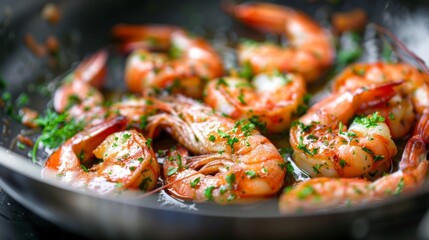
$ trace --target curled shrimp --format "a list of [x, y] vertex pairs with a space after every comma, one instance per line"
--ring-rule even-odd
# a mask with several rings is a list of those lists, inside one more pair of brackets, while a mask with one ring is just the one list
[[366, 202], [381, 200], [389, 196], [393, 196], [414, 190], [422, 185], [426, 176], [428, 165], [426, 158], [426, 146], [429, 134], [427, 133], [429, 120], [429, 112], [426, 112], [420, 120], [416, 128], [415, 135], [408, 141], [399, 164], [399, 170], [389, 175], [384, 176], [373, 182], [364, 179], [350, 178], [318, 178], [299, 183], [290, 190], [282, 194], [279, 202], [281, 211], [285, 213], [300, 211], [339, 207], [362, 204]]
[[255, 129], [255, 126], [245, 121], [239, 121], [235, 122], [229, 118], [223, 117], [215, 113], [212, 109], [193, 100], [182, 96], [178, 96], [155, 103], [165, 112], [153, 116], [148, 126], [149, 134], [159, 128], [165, 129], [182, 145], [196, 156], [188, 156], [179, 149], [177, 153], [183, 153], [181, 157], [173, 157], [172, 161], [164, 161], [164, 169], [167, 168], [166, 183], [173, 183], [169, 190], [180, 198], [201, 201], [213, 200], [220, 204], [224, 204], [274, 196], [282, 186], [285, 173], [285, 163], [275, 146]]
[[[219, 56], [206, 40], [196, 37], [192, 37], [182, 29], [177, 27], [166, 25], [126, 25], [122, 24], [114, 27], [113, 31], [113, 35], [125, 42], [126, 45], [140, 43], [141, 48], [138, 48], [129, 55], [126, 65], [125, 76], [125, 80], [129, 90], [138, 93], [146, 92], [150, 89], [154, 90], [165, 89], [175, 93], [182, 93], [188, 96], [199, 98], [201, 95], [205, 80], [215, 78], [223, 75], [223, 67], [222, 62]], [[169, 54], [157, 53], [150, 51], [154, 49], [169, 52]]]
[[105, 109], [101, 106], [103, 102], [104, 98], [102, 94], [98, 89], [104, 82], [106, 72], [107, 52], [102, 50], [87, 58], [70, 74], [63, 81], [62, 85], [55, 91], [53, 99], [53, 105], [55, 110], [60, 113], [67, 111], [70, 117], [87, 122], [91, 122], [96, 124], [101, 122], [105, 113]]
[[270, 43], [252, 44], [240, 44], [238, 52], [239, 60], [241, 64], [250, 64], [254, 73], [276, 70], [284, 72], [293, 72], [302, 74], [308, 83], [314, 81], [320, 77], [326, 69], [332, 65], [335, 53], [329, 33], [322, 28], [318, 23], [302, 12], [286, 7], [278, 5], [266, 3], [247, 3], [243, 4], [228, 6], [229, 12], [240, 21], [250, 26], [262, 31], [286, 36], [291, 44], [284, 48]]
[[265, 128], [270, 132], [281, 132], [289, 127], [293, 118], [296, 114], [298, 108], [303, 102], [304, 96], [306, 92], [305, 81], [300, 75], [292, 74], [273, 73], [271, 74], [257, 74], [251, 83], [244, 79], [236, 77], [226, 77], [211, 81], [206, 86], [204, 99], [206, 104], [223, 113], [235, 119], [243, 119], [247, 118], [257, 122], [260, 128]]
[[369, 116], [356, 118], [347, 130], [347, 123], [352, 119], [354, 115], [362, 109], [388, 101], [396, 92], [393, 84], [370, 89], [360, 88], [353, 91], [340, 92], [329, 96], [311, 107], [308, 112], [299, 119], [290, 129], [290, 142], [294, 151], [293, 158], [297, 165], [311, 176], [340, 177], [356, 177], [363, 176], [372, 177], [382, 174], [390, 165], [390, 160], [397, 152], [397, 148], [391, 137], [389, 129], [380, 115], [376, 113]]
[[[64, 182], [71, 184], [75, 187], [83, 187], [87, 186], [90, 189], [102, 194], [110, 192], [116, 189], [125, 189], [130, 188], [135, 189], [150, 190], [155, 186], [159, 173], [159, 166], [154, 153], [151, 147], [145, 138], [140, 133], [135, 130], [124, 130], [127, 124], [125, 117], [115, 117], [108, 119], [102, 123], [85, 129], [68, 140], [48, 158], [44, 168], [43, 174], [47, 177], [54, 173]], [[94, 163], [96, 159], [101, 159], [101, 163]]]
[[333, 83], [332, 88], [333, 92], [339, 92], [364, 87], [371, 87], [391, 83], [400, 80], [405, 82], [396, 87], [398, 92], [396, 96], [389, 101], [374, 108], [365, 109], [364, 113], [377, 111], [381, 113], [390, 129], [393, 137], [398, 139], [403, 137], [410, 132], [416, 121], [416, 114], [421, 115], [424, 109], [429, 108], [429, 76], [415, 67], [405, 63], [388, 63], [379, 62], [375, 63], [359, 63], [351, 65], [336, 77]]

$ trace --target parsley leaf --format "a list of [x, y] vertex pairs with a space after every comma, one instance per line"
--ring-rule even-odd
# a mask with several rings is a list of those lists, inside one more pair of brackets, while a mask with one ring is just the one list
[[37, 139], [35, 143], [33, 148], [32, 155], [33, 163], [36, 159], [37, 150], [40, 144], [51, 149], [57, 148], [67, 140], [83, 129], [85, 125], [83, 121], [77, 121], [73, 118], [69, 119], [67, 113], [62, 113], [60, 114], [48, 109], [45, 116], [41, 116], [34, 121], [36, 125], [42, 129], [41, 135]]

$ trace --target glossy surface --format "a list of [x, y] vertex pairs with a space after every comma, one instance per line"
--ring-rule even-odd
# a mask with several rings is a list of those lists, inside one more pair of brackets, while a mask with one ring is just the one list
[[[411, 221], [401, 222], [405, 216], [419, 220], [429, 206], [429, 186], [425, 185], [421, 191], [369, 206], [314, 214], [294, 215], [280, 215], [277, 208], [277, 202], [269, 202], [257, 205], [222, 207], [209, 204], [191, 207], [178, 204], [173, 207], [157, 197], [136, 201], [126, 201], [122, 198], [107, 199], [84, 192], [79, 192], [57, 183], [44, 181], [40, 177], [40, 168], [32, 163], [26, 156], [26, 152], [17, 150], [21, 157], [11, 154], [0, 148], [0, 186], [12, 197], [36, 214], [69, 230], [88, 237], [107, 238], [164, 238], [217, 237], [228, 236], [245, 238], [260, 237], [288, 237], [293, 238], [331, 236], [347, 238], [351, 236], [357, 238], [368, 236], [371, 231], [392, 222], [394, 229], [409, 225]], [[76, 61], [104, 46], [111, 44], [110, 27], [119, 22], [137, 23], [152, 22], [169, 23], [174, 22], [202, 35], [218, 32], [221, 37], [236, 39], [237, 35], [227, 33], [233, 27], [240, 36], [252, 37], [250, 30], [235, 22], [224, 14], [216, 1], [191, 1], [187, 4], [177, 5], [165, 0], [157, 1], [155, 5], [149, 1], [103, 1], [77, 1], [57, 1], [62, 10], [62, 21], [56, 26], [49, 25], [40, 18], [40, 10], [46, 1], [32, 1], [31, 5], [20, 1], [2, 1], [1, 7], [9, 6], [13, 11], [13, 15], [2, 15], [0, 19], [3, 27], [0, 35], [0, 71], [14, 97], [32, 82], [45, 78], [52, 79], [70, 67], [72, 61]], [[398, 6], [398, 1], [348, 1], [337, 8], [350, 8], [357, 6], [367, 7], [373, 20], [385, 23], [398, 31], [403, 31], [397, 34], [403, 38], [412, 35], [412, 41], [425, 40], [426, 25], [419, 25], [422, 29], [416, 36], [409, 32], [406, 26], [407, 21], [401, 21], [394, 17], [399, 13], [410, 14], [405, 17], [416, 20], [428, 16], [423, 7], [416, 8], [414, 2], [409, 4], [412, 10], [408, 11]], [[61, 52], [62, 60], [54, 71], [47, 71], [48, 58], [36, 58], [21, 42], [28, 31], [41, 41], [49, 34], [57, 34], [66, 48]], [[287, 1], [293, 6], [318, 15], [323, 15], [320, 10], [321, 1], [311, 5], [303, 1]], [[12, 137], [23, 127], [18, 124], [12, 124], [8, 136], [0, 140], [2, 146], [8, 147]], [[31, 104], [42, 110], [46, 105], [46, 99], [33, 94]], [[111, 78], [108, 86], [123, 87], [123, 83], [114, 83]], [[113, 71], [110, 76], [122, 76], [121, 68], [117, 71]], [[413, 44], [411, 48], [425, 45]], [[167, 232], [164, 226], [169, 226]]]

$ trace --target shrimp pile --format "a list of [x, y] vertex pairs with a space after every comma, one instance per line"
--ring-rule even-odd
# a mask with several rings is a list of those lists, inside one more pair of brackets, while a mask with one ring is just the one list
[[[126, 57], [123, 79], [128, 92], [115, 98], [104, 92], [110, 51], [103, 49], [82, 61], [77, 68], [65, 77], [53, 95], [52, 108], [67, 120], [82, 124], [77, 133], [59, 144], [46, 159], [42, 173], [44, 177], [54, 176], [61, 181], [78, 188], [85, 188], [103, 194], [126, 190], [140, 190], [149, 194], [162, 190], [178, 199], [196, 202], [212, 201], [220, 205], [255, 202], [262, 199], [277, 198], [280, 212], [285, 214], [362, 204], [380, 200], [417, 189], [424, 183], [428, 168], [426, 145], [429, 141], [429, 74], [407, 63], [365, 62], [349, 65], [329, 82], [322, 83], [336, 62], [334, 38], [348, 31], [362, 31], [365, 27], [367, 15], [360, 10], [335, 16], [333, 35], [311, 16], [289, 7], [265, 3], [236, 4], [229, 3], [224, 6], [231, 18], [262, 32], [279, 35], [288, 38], [288, 46], [279, 46], [273, 43], [236, 42], [234, 48], [237, 58], [234, 68], [226, 69], [224, 61], [209, 40], [191, 33], [179, 26], [148, 24], [138, 25], [116, 24], [111, 32], [116, 41], [115, 50]], [[314, 82], [331, 86], [330, 93], [308, 107], [308, 96]], [[290, 158], [282, 156], [279, 143], [274, 140], [280, 138], [292, 147]], [[309, 179], [289, 181], [295, 170], [307, 174]], [[30, 118], [24, 118], [27, 126], [39, 126]], [[405, 150], [401, 152], [402, 147], [399, 141], [406, 142]]]
[[384, 176], [373, 182], [364, 179], [348, 178], [317, 178], [304, 182], [300, 183], [291, 190], [283, 193], [280, 199], [280, 208], [282, 212], [290, 212], [339, 207], [354, 205], [364, 202], [368, 202], [382, 199], [388, 196], [393, 196], [416, 189], [422, 185], [426, 177], [428, 166], [426, 145], [428, 142], [428, 137], [429, 111], [425, 111], [424, 115], [420, 119], [415, 130], [413, 137], [409, 139], [402, 155], [402, 159], [399, 163], [399, 170], [389, 175]]
[[239, 61], [243, 64], [249, 64], [255, 73], [276, 70], [283, 72], [293, 72], [301, 74], [308, 82], [316, 81], [333, 63], [335, 52], [330, 34], [322, 27], [310, 17], [299, 11], [287, 7], [264, 3], [248, 3], [228, 7], [234, 17], [245, 24], [264, 32], [272, 33], [286, 36], [289, 40], [290, 45], [284, 48], [270, 43], [250, 44], [243, 44], [239, 46], [238, 53]]
[[389, 101], [366, 110], [362, 113], [374, 112], [377, 111], [386, 119], [386, 123], [389, 127], [394, 138], [398, 139], [403, 137], [408, 134], [414, 125], [417, 118], [422, 115], [423, 111], [429, 107], [429, 76], [415, 67], [405, 63], [388, 63], [379, 62], [375, 63], [362, 63], [352, 64], [334, 79], [332, 86], [333, 92], [340, 92], [365, 87], [377, 86], [390, 83], [397, 81], [404, 81], [404, 83], [397, 86], [397, 94]]
[[270, 133], [277, 133], [289, 128], [290, 124], [298, 114], [297, 112], [300, 106], [304, 105], [304, 98], [306, 91], [305, 81], [300, 75], [292, 74], [285, 74], [274, 72], [270, 74], [267, 73], [256, 75], [250, 84], [246, 79], [235, 77], [226, 77], [211, 81], [207, 84], [206, 88], [205, 103], [217, 110], [237, 120], [243, 119], [258, 120], [261, 130], [267, 129]]
[[[129, 57], [126, 66], [125, 81], [130, 91], [140, 93], [144, 91], [153, 90], [166, 89], [173, 93], [181, 93], [194, 98], [201, 97], [203, 87], [206, 80], [215, 78], [223, 75], [223, 66], [219, 56], [209, 44], [204, 40], [200, 38], [195, 38], [191, 36], [182, 29], [174, 26], [158, 25], [147, 25], [143, 26], [127, 25], [120, 24], [113, 28], [113, 35], [123, 41], [126, 46], [140, 45], [140, 47], [135, 49]], [[165, 54], [153, 52], [155, 50], [162, 50], [170, 54]]]
[[[150, 132], [159, 127], [167, 130], [180, 144], [193, 153], [198, 155], [187, 157], [188, 153], [183, 154], [184, 160], [180, 162], [180, 152], [185, 152], [179, 150], [173, 161], [164, 162], [164, 172], [172, 167], [178, 170], [173, 173], [167, 172], [166, 182], [173, 182], [178, 179], [195, 174], [191, 181], [182, 181], [172, 185], [171, 190], [182, 198], [200, 201], [212, 199], [217, 202], [222, 203], [245, 200], [251, 198], [259, 198], [275, 195], [282, 186], [285, 174], [284, 161], [274, 145], [265, 137], [258, 132], [252, 123], [243, 121], [234, 121], [213, 112], [212, 109], [192, 100], [179, 96], [159, 103], [165, 112], [152, 117], [151, 122], [148, 127]], [[191, 182], [198, 182], [195, 187]]]

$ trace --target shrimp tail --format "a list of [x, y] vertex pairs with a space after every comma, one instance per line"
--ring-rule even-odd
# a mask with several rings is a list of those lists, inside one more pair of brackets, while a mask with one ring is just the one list
[[422, 163], [426, 162], [426, 145], [422, 138], [420, 136], [416, 135], [415, 134], [408, 142], [405, 148], [403, 153], [402, 158], [399, 164], [399, 168], [404, 172], [407, 173], [408, 171], [412, 171], [418, 168], [418, 165]]
[[422, 138], [425, 143], [429, 143], [429, 109], [425, 109], [422, 116], [420, 118], [414, 130], [413, 136], [414, 135], [418, 135]]
[[390, 83], [386, 84], [372, 88], [369, 90], [366, 88], [360, 88], [355, 91], [356, 95], [359, 95], [361, 101], [360, 102], [359, 110], [361, 110], [366, 109], [371, 107], [375, 107], [381, 104], [383, 104], [390, 100], [391, 98], [397, 94], [397, 90], [393, 87], [400, 85], [405, 81], [397, 81]]
[[178, 27], [167, 25], [156, 24], [140, 25], [120, 24], [116, 24], [112, 29], [112, 33], [114, 37], [118, 39], [122, 43], [120, 49], [124, 50], [125, 52], [129, 52], [137, 48], [141, 48], [149, 50], [157, 50], [159, 51], [167, 49], [171, 46], [171, 37], [174, 32], [183, 31]]
[[76, 68], [75, 72], [75, 76], [74, 76], [76, 80], [81, 80], [88, 83], [97, 88], [100, 88], [104, 83], [105, 78], [107, 73], [106, 65], [108, 57], [108, 53], [106, 49], [102, 49], [91, 56], [83, 60], [83, 62]]
[[280, 7], [276, 5], [264, 3], [255, 3], [235, 4], [228, 1], [224, 5], [224, 10], [236, 18], [243, 23], [253, 28], [263, 32], [268, 32], [272, 33], [281, 34], [285, 32], [287, 16], [285, 12], [292, 14], [294, 14], [294, 10], [292, 10], [286, 7]]
[[[418, 168], [419, 165], [425, 165], [424, 169], [427, 169], [427, 162], [426, 158], [427, 154], [426, 148], [426, 144], [429, 143], [429, 111], [425, 110], [423, 114], [419, 120], [417, 124], [414, 132], [414, 136], [408, 141], [403, 153], [402, 158], [399, 164], [399, 168], [404, 172], [412, 171]], [[417, 174], [418, 176], [422, 175], [424, 177], [425, 173], [422, 174]]]
[[77, 134], [67, 141], [49, 157], [46, 163], [46, 168], [54, 170], [60, 170], [60, 171], [69, 169], [79, 164], [86, 164], [93, 156], [93, 150], [104, 141], [105, 138], [111, 134], [125, 129], [127, 122], [125, 117], [120, 116], [118, 117], [111, 118], [100, 124], [88, 128]]

